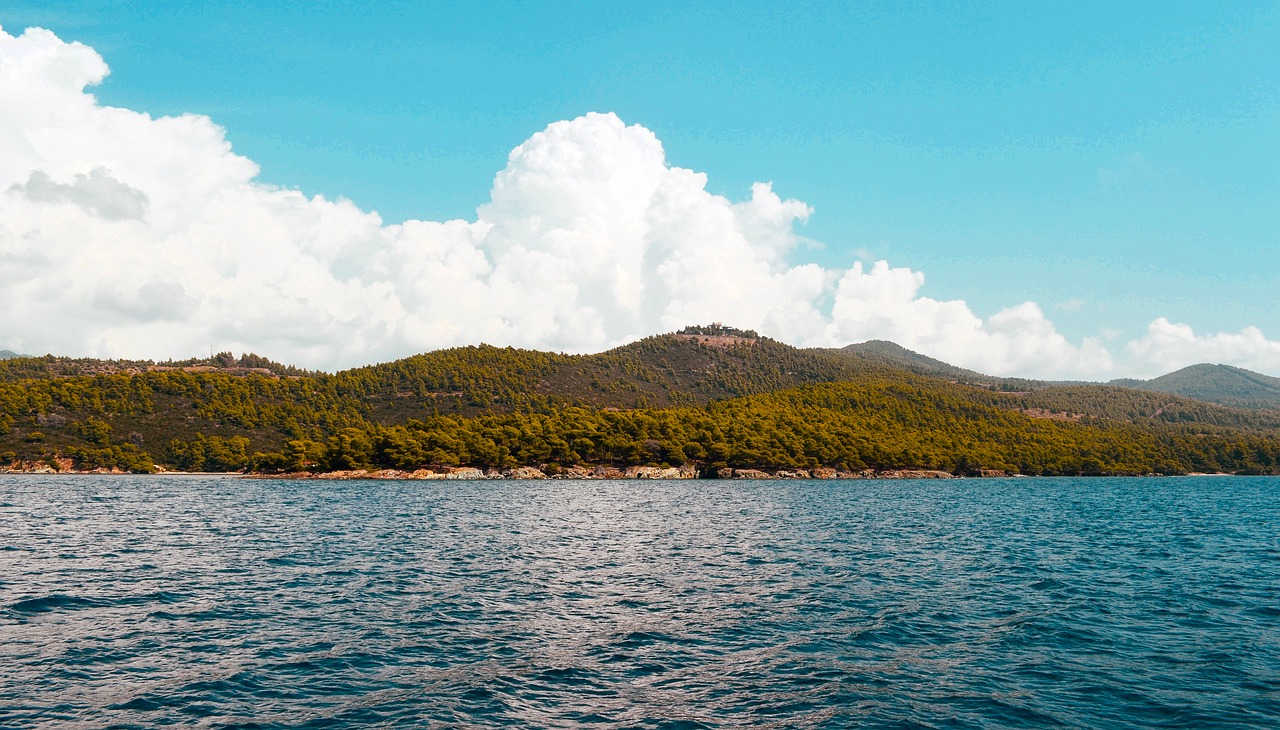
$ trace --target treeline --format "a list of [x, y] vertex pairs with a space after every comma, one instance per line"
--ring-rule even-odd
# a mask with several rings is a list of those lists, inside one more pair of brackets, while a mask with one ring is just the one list
[[265, 371], [280, 377], [312, 377], [319, 373], [279, 363], [252, 353], [245, 353], [238, 357], [229, 352], [223, 352], [208, 358], [193, 358], [158, 362], [149, 360], [105, 360], [90, 358], [71, 358], [48, 355], [40, 357], [23, 357], [0, 359], [0, 383], [10, 383], [36, 379], [53, 379], [86, 376], [141, 373], [154, 368], [201, 368], [253, 370]]
[[13, 461], [46, 461], [67, 456], [84, 468], [119, 468], [132, 471], [148, 471], [157, 463], [190, 470], [232, 471], [244, 468], [253, 452], [277, 449], [286, 439], [322, 439], [344, 428], [364, 426], [367, 407], [357, 399], [343, 394], [332, 376], [292, 378], [175, 370], [62, 378], [41, 378], [0, 384], [0, 466]]
[[707, 325], [695, 325], [687, 326], [678, 331], [677, 334], [686, 335], [719, 336], [728, 336], [749, 339], [755, 339], [759, 337], [758, 333], [753, 330], [744, 330], [717, 323]]

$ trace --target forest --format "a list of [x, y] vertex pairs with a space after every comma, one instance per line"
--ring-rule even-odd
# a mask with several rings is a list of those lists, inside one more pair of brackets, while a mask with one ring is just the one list
[[[653, 337], [602, 354], [578, 356], [485, 346], [456, 348], [334, 374], [299, 370], [253, 354], [164, 363], [33, 358], [0, 360], [0, 469], [27, 469], [39, 464], [80, 469], [285, 472], [460, 467], [488, 469], [534, 466], [553, 472], [574, 466], [693, 466], [708, 476], [725, 467], [770, 470], [830, 468], [846, 471], [932, 468], [963, 476], [995, 472], [1037, 475], [1122, 475], [1215, 472], [1267, 474], [1280, 472], [1280, 412], [1237, 409], [1161, 393], [1100, 385], [1071, 385], [992, 379], [884, 348], [860, 351], [798, 349], [743, 331], [726, 332], [718, 327]], [[712, 335], [731, 344], [709, 344], [693, 335]]]

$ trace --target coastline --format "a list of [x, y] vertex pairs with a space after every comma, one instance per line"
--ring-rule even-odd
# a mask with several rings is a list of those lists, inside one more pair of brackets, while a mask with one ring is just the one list
[[[355, 480], [420, 481], [451, 480], [458, 481], [499, 480], [681, 480], [708, 479], [777, 480], [956, 479], [958, 475], [939, 470], [913, 469], [876, 471], [869, 469], [852, 472], [828, 468], [779, 470], [721, 468], [710, 474], [692, 465], [677, 467], [634, 466], [622, 468], [602, 466], [592, 468], [576, 467], [544, 470], [536, 467], [519, 467], [502, 470], [484, 470], [468, 467], [457, 468], [406, 470], [387, 469], [375, 470], [346, 470], [326, 472], [292, 472], [279, 474], [249, 473], [246, 478], [312, 480]], [[1002, 472], [983, 476], [1008, 476]]]
[[[69, 460], [58, 459], [58, 469], [45, 462], [21, 462], [0, 468], [0, 475], [136, 476], [204, 477], [305, 481], [483, 481], [506, 480], [743, 480], [766, 481], [789, 480], [899, 480], [1013, 478], [1046, 477], [986, 469], [963, 475], [935, 469], [902, 469], [845, 471], [831, 468], [787, 469], [722, 468], [715, 470], [701, 470], [690, 463], [679, 467], [635, 466], [625, 467], [604, 466], [556, 468], [547, 466], [484, 470], [472, 467], [441, 467], [412, 470], [388, 469], [356, 469], [321, 472], [299, 471], [278, 473], [256, 472], [189, 472], [158, 468], [156, 472], [142, 474], [114, 468], [76, 469]], [[1215, 477], [1243, 476], [1226, 472], [1190, 472], [1182, 475], [1141, 474], [1101, 474], [1088, 476], [1133, 478], [1154, 476]], [[1085, 475], [1059, 475], [1073, 478]]]

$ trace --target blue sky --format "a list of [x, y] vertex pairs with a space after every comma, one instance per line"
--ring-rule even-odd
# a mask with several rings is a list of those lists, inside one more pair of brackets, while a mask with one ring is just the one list
[[742, 201], [756, 180], [815, 209], [798, 233], [815, 242], [794, 251], [792, 260], [834, 266], [881, 259], [925, 273], [924, 295], [963, 300], [982, 318], [1025, 300], [1037, 301], [1064, 336], [1134, 338], [1157, 316], [1210, 332], [1258, 326], [1271, 338], [1280, 337], [1280, 214], [1280, 5], [1269, 3], [636, 3], [374, 3], [60, 3], [58, 9], [19, 1], [0, 11], [0, 22], [10, 34], [34, 24], [96, 49], [112, 72], [94, 92], [102, 103], [162, 115], [204, 113], [224, 128], [234, 150], [261, 165], [259, 181], [351, 201], [387, 220], [473, 218], [512, 148], [549, 124], [598, 110], [652, 130], [665, 146], [668, 163], [708, 174], [707, 190]]

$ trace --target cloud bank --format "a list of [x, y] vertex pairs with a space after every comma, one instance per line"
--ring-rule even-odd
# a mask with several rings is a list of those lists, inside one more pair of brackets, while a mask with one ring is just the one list
[[[670, 165], [654, 133], [604, 113], [554, 123], [513, 150], [474, 220], [416, 221], [392, 225], [348, 202], [255, 183], [258, 166], [233, 152], [223, 129], [204, 116], [161, 117], [101, 105], [86, 89], [102, 81], [109, 68], [93, 49], [32, 28], [16, 38], [0, 29], [0, 345], [20, 351], [159, 358], [219, 350], [252, 351], [305, 366], [336, 369], [449, 346], [482, 342], [578, 352], [596, 351], [692, 323], [723, 321], [802, 346], [839, 346], [878, 337], [983, 372], [1043, 377], [1109, 378], [1118, 366], [1100, 340], [1068, 341], [1033, 302], [1018, 303], [983, 320], [962, 301], [938, 301], [921, 295], [924, 274], [882, 262], [836, 269], [790, 263], [799, 225], [813, 212], [801, 201], [781, 198], [768, 183], [755, 183], [746, 199], [736, 202], [706, 191], [706, 175]], [[1201, 360], [1231, 359], [1247, 367], [1280, 372], [1280, 346], [1257, 330], [1202, 336], [1160, 318], [1142, 339], [1127, 344], [1127, 374], [1153, 374]]]

